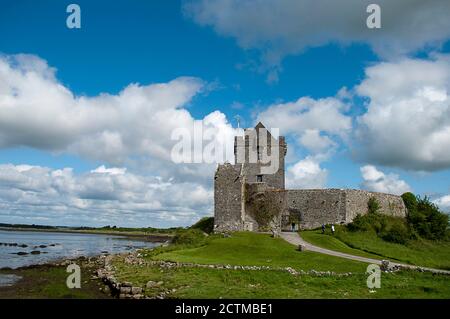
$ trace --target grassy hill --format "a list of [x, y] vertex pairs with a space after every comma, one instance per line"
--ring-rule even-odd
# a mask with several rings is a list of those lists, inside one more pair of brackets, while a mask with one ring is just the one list
[[152, 259], [164, 260], [180, 262], [191, 262], [205, 264], [255, 265], [260, 266], [283, 267], [291, 267], [295, 269], [308, 271], [313, 269], [319, 271], [352, 272], [364, 273], [367, 266], [366, 264], [336, 257], [316, 253], [307, 251], [303, 252], [298, 252], [294, 246], [279, 238], [272, 238], [267, 234], [259, 234], [248, 232], [233, 233], [231, 238], [215, 238], [211, 240], [205, 245], [200, 247], [175, 250], [155, 255]]

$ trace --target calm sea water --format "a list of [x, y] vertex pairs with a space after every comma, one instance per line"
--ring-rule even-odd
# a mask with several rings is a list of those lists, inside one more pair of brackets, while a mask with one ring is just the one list
[[[0, 268], [6, 267], [15, 268], [36, 264], [40, 264], [64, 258], [73, 258], [81, 256], [92, 256], [99, 255], [106, 252], [111, 253], [117, 253], [139, 248], [158, 246], [158, 243], [147, 242], [121, 236], [111, 235], [83, 234], [63, 233], [20, 231], [6, 231], [0, 230], [0, 247]], [[12, 246], [5, 246], [4, 243], [16, 243], [19, 245], [26, 245], [26, 247]], [[39, 251], [41, 254], [31, 254], [32, 251]], [[25, 255], [18, 255], [18, 252], [29, 253]]]

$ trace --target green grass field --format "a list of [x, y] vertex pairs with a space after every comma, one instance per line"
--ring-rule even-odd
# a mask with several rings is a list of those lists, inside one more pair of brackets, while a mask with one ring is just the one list
[[147, 296], [155, 296], [162, 290], [171, 291], [168, 298], [330, 298], [334, 299], [353, 298], [450, 298], [450, 280], [448, 276], [438, 276], [427, 273], [422, 273], [407, 271], [390, 274], [382, 274], [381, 288], [371, 293], [366, 284], [367, 275], [361, 274], [345, 277], [319, 277], [310, 275], [294, 276], [282, 271], [256, 271], [186, 268], [166, 269], [162, 270], [156, 266], [144, 267], [126, 265], [122, 262], [116, 262], [117, 278], [123, 281], [129, 281], [138, 286], [145, 286], [147, 281], [164, 281], [162, 286], [145, 291]]
[[302, 238], [315, 245], [325, 248], [355, 255], [380, 259], [388, 259], [393, 261], [422, 266], [443, 269], [450, 269], [450, 242], [435, 242], [423, 240], [417, 241], [411, 241], [406, 245], [387, 242], [380, 238], [375, 233], [369, 232], [354, 232], [346, 231], [339, 226], [334, 236], [328, 233], [323, 235], [320, 230], [306, 231], [301, 232]]
[[170, 291], [168, 297], [173, 298], [450, 298], [450, 276], [410, 271], [402, 271], [394, 273], [382, 273], [381, 288], [371, 292], [367, 287], [366, 264], [310, 252], [298, 252], [295, 247], [278, 238], [274, 239], [268, 235], [251, 233], [233, 233], [231, 238], [212, 237], [202, 247], [192, 248], [172, 246], [145, 252], [147, 259], [212, 264], [253, 265], [267, 265], [275, 268], [289, 266], [298, 269], [343, 272], [353, 272], [353, 275], [341, 277], [336, 276], [292, 275], [285, 271], [275, 270], [234, 270], [180, 267], [167, 269], [156, 265], [148, 266], [127, 265], [120, 256], [115, 259], [116, 277], [121, 281], [129, 281], [136, 285], [144, 287], [149, 280], [164, 282], [161, 286], [146, 290], [146, 295], [154, 297], [162, 291]]
[[267, 234], [258, 234], [247, 232], [241, 232], [233, 234], [231, 238], [218, 238], [211, 240], [206, 246], [171, 251], [150, 257], [154, 259], [182, 262], [191, 262], [205, 264], [257, 265], [261, 265], [275, 267], [291, 267], [295, 269], [308, 271], [312, 269], [320, 271], [351, 272], [365, 273], [367, 264], [336, 257], [310, 252], [301, 252], [297, 251], [295, 246], [288, 243], [280, 238], [272, 238]]

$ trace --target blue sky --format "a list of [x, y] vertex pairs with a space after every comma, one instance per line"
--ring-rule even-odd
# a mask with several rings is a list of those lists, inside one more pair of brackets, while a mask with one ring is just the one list
[[[35, 115], [22, 121], [19, 113], [10, 114], [7, 103], [7, 88], [23, 85], [21, 94], [27, 94], [27, 63], [38, 60], [46, 62], [45, 71], [54, 70], [54, 77], [46, 84], [65, 86], [77, 103], [79, 97], [91, 98], [85, 107], [103, 95], [116, 96], [132, 83], [139, 84], [140, 88], [173, 81], [182, 77], [193, 77], [196, 84], [180, 82], [189, 93], [180, 93], [180, 102], [173, 102], [173, 113], [182, 110], [192, 120], [202, 120], [212, 113], [224, 115], [215, 119], [229, 128], [236, 127], [235, 115], [241, 116], [244, 126], [252, 126], [258, 120], [277, 117], [271, 124], [289, 137], [290, 187], [364, 188], [369, 190], [401, 193], [404, 189], [432, 197], [445, 210], [450, 209], [450, 150], [445, 148], [450, 142], [450, 85], [447, 79], [450, 32], [434, 32], [420, 24], [419, 8], [398, 21], [389, 16], [400, 7], [390, 8], [388, 2], [380, 0], [382, 12], [386, 12], [386, 27], [369, 34], [364, 22], [367, 15], [359, 5], [341, 12], [332, 8], [311, 12], [294, 1], [266, 8], [243, 6], [233, 0], [231, 8], [216, 0], [210, 4], [201, 1], [77, 1], [81, 11], [82, 29], [67, 29], [66, 1], [2, 1], [0, 13], [0, 52], [10, 73], [0, 73], [0, 109], [4, 108], [0, 131], [0, 207], [0, 222], [14, 222], [76, 225], [80, 224], [101, 225], [109, 222], [131, 226], [147, 225], [158, 226], [186, 225], [202, 216], [212, 214], [211, 169], [195, 168], [192, 174], [184, 174], [163, 156], [144, 149], [142, 145], [155, 149], [152, 143], [167, 151], [171, 148], [136, 129], [132, 140], [146, 140], [135, 148], [125, 145], [114, 154], [103, 139], [102, 148], [85, 144], [105, 132], [115, 132], [115, 125], [133, 125], [133, 118], [144, 117], [125, 111], [129, 105], [119, 103], [125, 110], [121, 116], [131, 118], [124, 124], [109, 123], [100, 111], [94, 113], [108, 129], [94, 133], [95, 117], [87, 130], [82, 122], [71, 135], [63, 126], [70, 127], [71, 117], [55, 116], [61, 106], [46, 107], [48, 99], [59, 100], [44, 89], [38, 102], [23, 106], [19, 100], [15, 106]], [[426, 93], [411, 104], [426, 113], [429, 108], [442, 111], [429, 120], [439, 126], [432, 129], [422, 123], [413, 133], [429, 128], [416, 145], [408, 140], [409, 128], [401, 132], [403, 122], [386, 123], [387, 128], [399, 127], [378, 139], [377, 133], [387, 131], [378, 117], [383, 107], [392, 112], [388, 118], [399, 117], [396, 108], [400, 109], [415, 91]], [[126, 176], [145, 185], [156, 185], [160, 191], [151, 194], [126, 188], [119, 178], [121, 168], [126, 168]], [[64, 183], [74, 185], [70, 190], [58, 188], [53, 176], [65, 168], [73, 169]], [[124, 195], [117, 197], [86, 186], [89, 180], [99, 177], [111, 192]], [[189, 200], [178, 204], [160, 195], [174, 188], [181, 198], [189, 197], [192, 190], [198, 192]], [[429, 71], [426, 61], [437, 69], [423, 80], [407, 82], [418, 73]], [[360, 26], [342, 26], [345, 15], [361, 18]], [[44, 134], [37, 121], [47, 116], [50, 135]], [[431, 5], [429, 9], [439, 29], [440, 11]], [[390, 79], [403, 71], [406, 77], [388, 87]], [[329, 110], [335, 110], [341, 118], [325, 122]], [[7, 79], [14, 72], [24, 77], [11, 84]], [[425, 119], [418, 111], [411, 111], [411, 121]], [[49, 193], [32, 188], [40, 180]], [[116, 129], [123, 142], [127, 131], [122, 126]], [[43, 71], [33, 64], [32, 71], [45, 78]], [[419, 28], [405, 33], [404, 26], [409, 24]], [[250, 24], [252, 14], [264, 22]], [[26, 53], [25, 61], [14, 57]], [[328, 23], [320, 23], [320, 17], [327, 17]], [[393, 96], [388, 99], [383, 97], [385, 91]], [[166, 103], [149, 99], [149, 103]], [[164, 120], [154, 125], [166, 125]], [[41, 143], [45, 137], [51, 142]], [[342, 6], [351, 6], [347, 0]], [[297, 21], [307, 21], [297, 26]]]

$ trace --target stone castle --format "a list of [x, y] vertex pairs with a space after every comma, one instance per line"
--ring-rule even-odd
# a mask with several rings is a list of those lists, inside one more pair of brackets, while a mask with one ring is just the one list
[[244, 135], [235, 137], [234, 145], [235, 163], [219, 165], [216, 171], [214, 181], [214, 228], [216, 232], [245, 231], [270, 231], [277, 232], [295, 229], [311, 229], [319, 227], [323, 224], [346, 224], [351, 222], [357, 214], [366, 214], [368, 209], [368, 201], [372, 196], [379, 202], [381, 213], [405, 217], [406, 209], [401, 197], [395, 195], [350, 189], [307, 189], [295, 190], [285, 189], [285, 158], [287, 151], [287, 145], [283, 136], [276, 138], [259, 122], [254, 129], [244, 129]]

